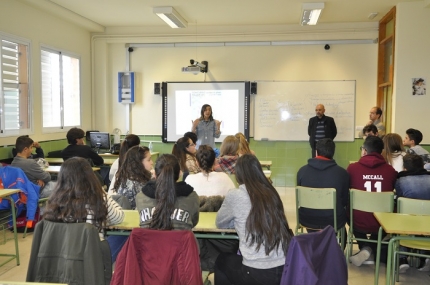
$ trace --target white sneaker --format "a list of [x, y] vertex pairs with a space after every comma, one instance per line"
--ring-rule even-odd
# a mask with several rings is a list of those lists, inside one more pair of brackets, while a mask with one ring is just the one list
[[366, 261], [365, 259], [365, 261], [361, 264], [366, 265], [370, 265], [375, 264], [375, 260], [374, 262], [375, 258], [373, 252]]
[[426, 272], [430, 271], [430, 260], [428, 257], [425, 261], [425, 265], [422, 267], [417, 270], [419, 271]]
[[401, 274], [406, 273], [406, 272], [410, 267], [410, 266], [406, 257], [404, 257], [399, 259], [399, 274]]
[[372, 251], [371, 248], [367, 247], [365, 247], [356, 254], [350, 257], [349, 256], [349, 261], [355, 265], [356, 266], [361, 266], [363, 263], [364, 262], [369, 259], [370, 256]]

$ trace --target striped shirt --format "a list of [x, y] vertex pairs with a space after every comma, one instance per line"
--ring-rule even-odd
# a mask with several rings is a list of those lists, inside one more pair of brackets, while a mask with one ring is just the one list
[[325, 120], [318, 120], [317, 123], [315, 137], [315, 141], [317, 141], [321, 139], [325, 138], [325, 127], [324, 129], [325, 124]]
[[[108, 211], [106, 225], [107, 223], [107, 226], [121, 223], [124, 219], [124, 214], [123, 210], [120, 205], [109, 196], [105, 195], [104, 196], [106, 200], [107, 198], [106, 202], [107, 210]], [[93, 213], [91, 209], [88, 209], [88, 213], [87, 217], [86, 222], [92, 224], [96, 224], [93, 220]], [[103, 232], [100, 233], [100, 238], [103, 239]]]

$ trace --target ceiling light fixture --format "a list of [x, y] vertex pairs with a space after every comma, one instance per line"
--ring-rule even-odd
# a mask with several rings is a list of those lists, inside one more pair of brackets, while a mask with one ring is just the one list
[[324, 4], [325, 3], [322, 2], [318, 3], [304, 3], [302, 4], [302, 8], [301, 25], [316, 25], [322, 10], [323, 8], [324, 10]]
[[164, 21], [172, 28], [186, 28], [188, 23], [187, 22], [173, 7], [154, 7], [153, 9], [153, 13], [160, 17], [163, 21]]

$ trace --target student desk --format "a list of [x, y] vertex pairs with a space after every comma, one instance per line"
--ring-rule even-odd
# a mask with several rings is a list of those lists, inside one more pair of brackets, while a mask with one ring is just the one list
[[[391, 278], [392, 263], [394, 246], [401, 240], [415, 240], [430, 241], [430, 216], [393, 213], [381, 213], [375, 212], [374, 215], [377, 220], [380, 224], [382, 229], [388, 234], [397, 235], [407, 235], [405, 236], [393, 236], [390, 240], [388, 248], [387, 266], [386, 273], [386, 285], [390, 284]], [[377, 257], [380, 256], [381, 240], [381, 233], [378, 237]], [[375, 284], [377, 284], [379, 272], [375, 272]], [[425, 235], [428, 237], [415, 237], [410, 235]], [[376, 259], [377, 269], [379, 266], [379, 258]]]
[[[59, 173], [60, 171], [61, 166], [50, 166], [52, 165], [49, 166], [45, 168], [42, 169], [45, 171], [51, 173]], [[92, 167], [93, 171], [97, 171], [100, 170], [100, 167]]]
[[[114, 160], [118, 158], [119, 156], [118, 154], [104, 153], [99, 153], [99, 156], [103, 157], [105, 160], [108, 159], [114, 159]], [[152, 159], [156, 160], [158, 158], [159, 154], [159, 152], [151, 152], [151, 155]]]
[[[17, 265], [20, 265], [19, 255], [18, 240], [16, 224], [16, 214], [14, 205], [14, 201], [11, 196], [12, 195], [21, 191], [18, 189], [1, 189], [0, 192], [0, 198], [3, 199], [9, 200], [9, 201], [13, 206], [11, 208], [12, 218], [13, 230], [15, 245], [15, 254], [0, 254], [0, 256], [4, 256], [9, 257], [7, 260], [0, 264], [1, 267], [3, 265], [14, 259], [16, 259]], [[9, 219], [5, 216], [5, 223], [8, 223]], [[6, 229], [1, 229], [4, 230], [8, 230]]]
[[[63, 158], [45, 158], [45, 159], [49, 164], [60, 165], [64, 163], [64, 162]], [[107, 165], [112, 165], [116, 158], [111, 157], [109, 158], [104, 158], [104, 164]]]
[[[199, 221], [197, 225], [192, 230], [197, 238], [229, 239], [238, 239], [235, 229], [220, 229], [216, 227], [215, 222], [217, 212], [200, 212], [199, 217]], [[139, 228], [139, 215], [137, 210], [124, 210], [125, 217], [123, 222], [119, 224], [115, 225], [109, 226], [106, 234], [109, 235], [124, 235], [128, 236], [133, 228]], [[121, 230], [123, 231], [116, 231]]]
[[266, 167], [268, 171], [269, 169], [270, 171], [271, 164], [272, 166], [272, 161], [259, 161], [262, 167]]

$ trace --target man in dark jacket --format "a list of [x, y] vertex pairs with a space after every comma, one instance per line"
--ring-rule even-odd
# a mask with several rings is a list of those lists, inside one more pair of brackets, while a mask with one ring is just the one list
[[[337, 225], [338, 229], [344, 226], [346, 222], [346, 213], [345, 208], [348, 202], [349, 184], [349, 175], [343, 167], [338, 166], [333, 158], [335, 151], [335, 143], [328, 138], [317, 141], [316, 148], [316, 157], [308, 160], [308, 164], [300, 168], [297, 174], [297, 185], [300, 186], [322, 188], [336, 188], [336, 199]], [[304, 208], [299, 208], [299, 220], [301, 225], [313, 229], [322, 229], [329, 225], [333, 226], [333, 210], [319, 210]]]
[[316, 115], [315, 117], [310, 118], [308, 128], [308, 132], [310, 145], [312, 149], [312, 157], [315, 157], [315, 146], [317, 141], [324, 138], [331, 138], [333, 141], [337, 134], [337, 130], [336, 125], [333, 118], [324, 115], [325, 111], [324, 105], [318, 104], [315, 109]]
[[[350, 188], [371, 192], [392, 192], [396, 182], [397, 173], [392, 166], [387, 163], [381, 154], [384, 147], [382, 139], [375, 136], [368, 136], [361, 148], [361, 157], [359, 161], [348, 166], [347, 171], [350, 176]], [[367, 239], [367, 234], [371, 234], [370, 239], [377, 240], [378, 231], [380, 226], [374, 217], [372, 213], [354, 210], [353, 216], [354, 228], [354, 237], [359, 238]], [[365, 262], [367, 264], [372, 263], [373, 259], [371, 255], [376, 249], [376, 244], [358, 241], [360, 251], [355, 255], [348, 258], [354, 265], [359, 266]]]

